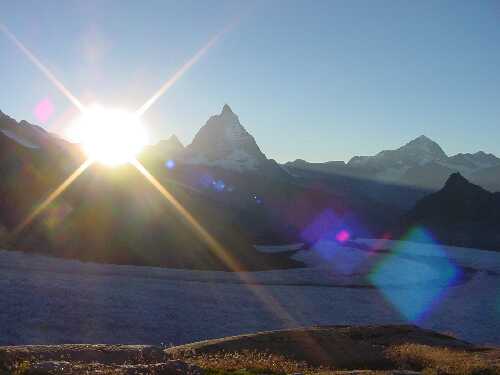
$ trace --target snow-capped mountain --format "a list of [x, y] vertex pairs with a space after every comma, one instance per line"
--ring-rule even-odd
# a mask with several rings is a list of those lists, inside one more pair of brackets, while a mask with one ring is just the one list
[[437, 143], [425, 136], [421, 136], [396, 150], [383, 151], [373, 157], [355, 157], [347, 165], [359, 169], [364, 169], [368, 172], [372, 172], [376, 179], [387, 182], [396, 182], [425, 188], [436, 189], [440, 188], [450, 175], [455, 172], [459, 172], [468, 177], [480, 170], [500, 165], [500, 159], [491, 154], [487, 154], [481, 151], [474, 154], [459, 154], [449, 157]]
[[184, 163], [217, 167], [240, 172], [256, 170], [269, 161], [259, 148], [252, 135], [249, 134], [241, 124], [237, 115], [232, 111], [230, 107], [226, 104], [219, 115], [212, 116], [196, 135], [192, 143], [186, 147], [182, 158]]
[[448, 158], [447, 163], [451, 166], [461, 169], [463, 171], [468, 171], [473, 172], [481, 169], [492, 168], [490, 167], [500, 166], [500, 159], [492, 154], [488, 154], [482, 151], [480, 151], [473, 154], [469, 153], [465, 154], [461, 153]]
[[475, 177], [483, 175], [478, 171], [487, 170], [495, 170], [494, 167], [500, 167], [500, 159], [491, 154], [487, 154], [481, 151], [473, 154], [459, 154], [449, 157], [442, 149], [439, 144], [427, 137], [422, 135], [399, 148], [394, 150], [384, 150], [373, 156], [355, 156], [346, 165], [341, 162], [309, 163], [302, 161], [297, 161], [285, 164], [289, 168], [307, 169], [328, 173], [353, 176], [359, 178], [404, 185], [433, 190], [441, 188], [451, 174], [458, 171], [476, 183], [484, 185], [481, 180]]
[[447, 155], [437, 143], [427, 137], [422, 135], [403, 146], [395, 150], [384, 150], [374, 156], [354, 156], [348, 163], [348, 165], [360, 168], [368, 168], [376, 170], [381, 170], [393, 167], [399, 168], [403, 165], [407, 166], [420, 165], [424, 165], [432, 161], [436, 161], [446, 159]]

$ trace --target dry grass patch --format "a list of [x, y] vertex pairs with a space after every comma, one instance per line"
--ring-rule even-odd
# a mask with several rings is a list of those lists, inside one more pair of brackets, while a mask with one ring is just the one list
[[92, 345], [76, 345], [0, 347], [0, 375], [2, 368], [16, 369], [13, 365], [20, 364], [18, 370], [24, 371], [26, 362], [65, 361], [65, 366], [70, 366], [73, 374], [99, 373], [104, 374], [153, 374], [163, 370], [162, 363], [179, 360], [184, 364], [194, 364], [199, 373], [201, 368], [209, 375], [253, 375], [258, 374], [275, 375], [299, 373], [321, 375], [391, 375], [396, 373], [412, 375], [411, 371], [431, 375], [500, 375], [500, 348], [487, 350], [445, 335], [411, 326], [369, 326], [361, 327], [339, 326], [329, 326], [264, 332], [204, 341], [166, 349], [148, 346]]
[[473, 352], [469, 351], [452, 350], [452, 349], [412, 344], [405, 344], [392, 347], [387, 350], [388, 357], [400, 368], [423, 371], [428, 374], [473, 375], [500, 375], [500, 367], [485, 359], [484, 353], [480, 351]]
[[227, 352], [207, 353], [191, 356], [187, 354], [181, 357], [183, 361], [194, 364], [207, 370], [209, 374], [217, 375], [221, 374], [287, 374], [301, 372], [310, 372], [311, 368], [304, 362], [293, 361], [279, 355], [269, 353], [254, 351], [243, 351], [241, 352]]
[[344, 370], [373, 370], [362, 373], [366, 375], [387, 374], [395, 370], [419, 371], [426, 375], [500, 375], [500, 365], [488, 357], [488, 352], [479, 350], [473, 351], [435, 347], [417, 344], [403, 344], [388, 347], [385, 351], [384, 370], [375, 371], [374, 367], [366, 367], [362, 361], [357, 365], [353, 363], [348, 367], [314, 366], [305, 361], [297, 361], [278, 354], [255, 351], [223, 352], [192, 354], [184, 353], [181, 360], [194, 364], [208, 370], [207, 375], [280, 374], [289, 374], [296, 373], [330, 375], [344, 375], [349, 372]]

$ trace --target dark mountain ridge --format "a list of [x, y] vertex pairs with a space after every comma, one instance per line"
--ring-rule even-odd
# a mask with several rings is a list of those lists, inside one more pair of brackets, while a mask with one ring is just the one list
[[422, 226], [429, 230], [439, 242], [459, 246], [483, 248], [493, 250], [500, 250], [500, 193], [492, 193], [477, 185], [471, 183], [458, 173], [454, 173], [450, 177], [443, 188], [439, 191], [421, 199], [405, 218], [405, 227], [409, 228], [417, 226]]

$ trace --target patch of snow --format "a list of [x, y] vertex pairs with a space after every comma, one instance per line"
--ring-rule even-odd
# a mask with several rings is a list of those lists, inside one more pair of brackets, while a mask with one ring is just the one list
[[432, 250], [437, 246], [434, 244], [401, 241], [374, 239], [359, 239], [355, 242], [371, 245], [377, 245], [378, 248], [388, 249], [393, 248], [399, 245], [405, 245], [405, 251], [415, 255], [426, 256], [437, 256], [446, 257], [459, 265], [465, 267], [471, 267], [486, 271], [496, 272], [500, 273], [500, 252], [452, 246], [439, 245], [439, 248], [443, 251], [441, 255]]
[[227, 120], [228, 116], [223, 116], [225, 127], [224, 135], [226, 140], [227, 141], [232, 144], [238, 144], [246, 142], [249, 135], [236, 118], [236, 121], [229, 119], [230, 121]]
[[15, 141], [19, 144], [27, 148], [33, 149], [37, 149], [41, 148], [37, 145], [21, 137], [12, 131], [4, 129], [0, 129], [1, 132], [8, 137]]
[[207, 166], [214, 167], [218, 167], [230, 170], [241, 172], [249, 170], [254, 170], [258, 169], [259, 164], [258, 160], [242, 150], [236, 149], [232, 149], [229, 155], [222, 159], [208, 160], [208, 158], [203, 155], [198, 154], [190, 157], [184, 158], [183, 161], [186, 164], [202, 165]]
[[[298, 252], [294, 258], [303, 260], [308, 266], [304, 268], [244, 273], [252, 280], [252, 285], [245, 284], [239, 273], [166, 269], [162, 268], [97, 264], [11, 251], [0, 251], [0, 344], [81, 343], [182, 343], [259, 331], [310, 325], [349, 324], [399, 324], [407, 322], [401, 313], [369, 280], [369, 273], [388, 256], [388, 252], [362, 250], [356, 244], [377, 245], [377, 249], [387, 249], [398, 243], [407, 245], [411, 257], [402, 258], [397, 264], [404, 264], [404, 269], [428, 270], [435, 261], [427, 244], [362, 239], [349, 246], [325, 242]], [[500, 275], [488, 271], [500, 271], [500, 254], [480, 250], [443, 247], [445, 256], [460, 265], [478, 268], [471, 277], [456, 285], [448, 286], [435, 302], [419, 325], [426, 328], [453, 333], [459, 337], [479, 344], [500, 344], [500, 326], [499, 301]], [[253, 293], [257, 284], [260, 294], [271, 295], [274, 302], [290, 315], [290, 320], [275, 314], [273, 308]], [[391, 286], [404, 290], [412, 285], [401, 284]]]
[[259, 251], [265, 253], [277, 253], [290, 251], [294, 251], [302, 249], [304, 247], [304, 243], [292, 243], [294, 244], [278, 245], [255, 245], [255, 248]]

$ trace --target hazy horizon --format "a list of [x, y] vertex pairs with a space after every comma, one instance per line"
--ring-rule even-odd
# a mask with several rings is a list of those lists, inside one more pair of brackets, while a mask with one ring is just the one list
[[[136, 109], [217, 33], [232, 26], [207, 52], [144, 116], [154, 143], [175, 133], [183, 144], [188, 144], [210, 116], [219, 113], [224, 103], [228, 103], [268, 157], [284, 162], [299, 158], [311, 161], [347, 160], [356, 155], [372, 155], [384, 149], [397, 148], [423, 134], [438, 142], [448, 154], [483, 151], [500, 155], [496, 140], [500, 134], [500, 89], [500, 52], [497, 47], [500, 31], [497, 24], [500, 7], [495, 1], [471, 2], [316, 2], [312, 5], [304, 1], [282, 2], [214, 2], [210, 4], [150, 2], [146, 5], [128, 1], [126, 8], [122, 2], [59, 2], [43, 3], [27, 2], [0, 4], [2, 22], [84, 103], [96, 101], [104, 105]], [[5, 35], [0, 33], [0, 67], [3, 89], [0, 95], [0, 110], [17, 119], [43, 125], [49, 131], [60, 133], [76, 110], [25, 57]], [[54, 110], [45, 123], [38, 121], [34, 108], [43, 100], [49, 100]], [[284, 139], [276, 143], [276, 133]]]

